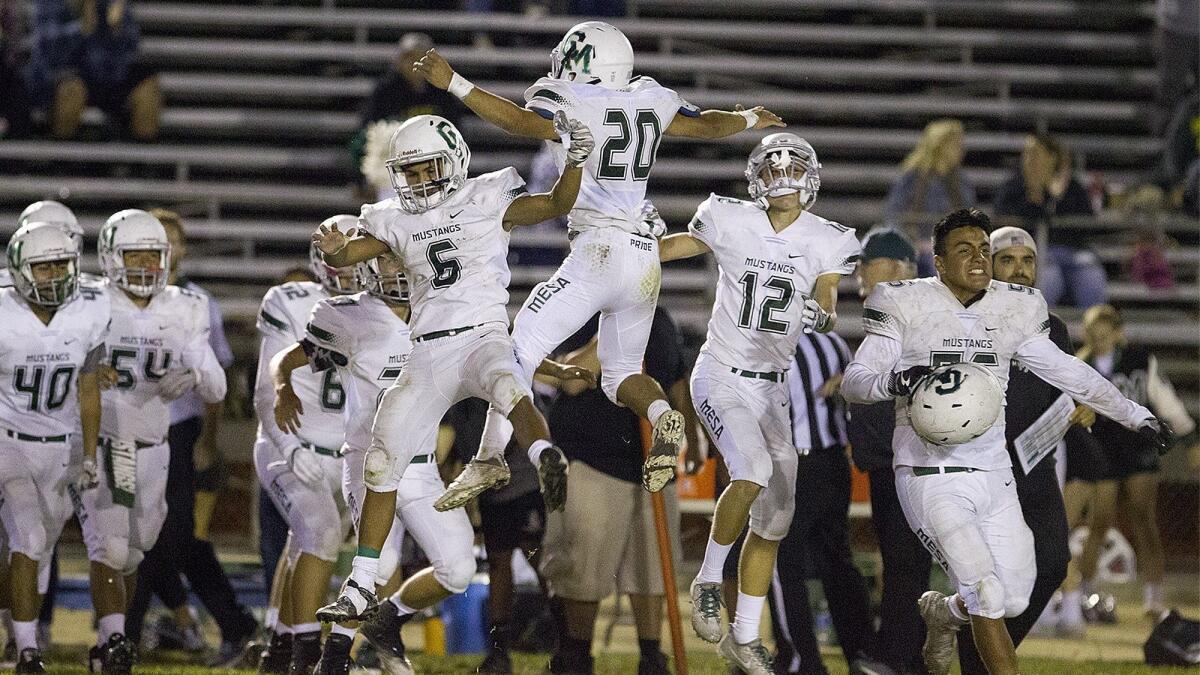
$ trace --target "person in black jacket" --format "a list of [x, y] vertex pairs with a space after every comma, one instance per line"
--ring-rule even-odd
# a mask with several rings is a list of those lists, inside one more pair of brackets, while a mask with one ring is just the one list
[[[1108, 461], [1108, 472], [1097, 483], [1089, 508], [1089, 536], [1079, 559], [1084, 594], [1090, 595], [1100, 553], [1107, 531], [1115, 522], [1119, 494], [1122, 498], [1121, 510], [1128, 516], [1129, 530], [1137, 558], [1137, 569], [1144, 582], [1143, 610], [1156, 621], [1164, 610], [1161, 586], [1164, 570], [1162, 545], [1156, 519], [1158, 473], [1161, 467], [1158, 455], [1143, 439], [1104, 417], [1098, 415], [1094, 430]], [[1155, 357], [1142, 346], [1129, 344], [1125, 337], [1121, 315], [1110, 305], [1097, 305], [1084, 314], [1085, 345], [1076, 355], [1095, 368], [1131, 399], [1152, 409], [1156, 416], [1166, 421], [1184, 442], [1195, 443], [1196, 426], [1170, 384], [1162, 375]]]
[[[872, 522], [878, 541], [883, 564], [879, 628], [871, 654], [901, 675], [924, 674], [921, 649], [925, 639], [925, 627], [918, 610], [917, 600], [928, 587], [932, 563], [930, 555], [909, 526], [897, 496], [892, 465], [892, 441], [895, 413], [894, 401], [885, 401], [869, 405], [848, 404], [849, 419], [847, 433], [856, 467], [869, 474]], [[863, 242], [863, 251], [856, 273], [860, 286], [859, 295], [865, 298], [876, 284], [915, 278], [917, 269], [917, 254], [912, 244], [899, 232], [888, 228], [869, 233]]]

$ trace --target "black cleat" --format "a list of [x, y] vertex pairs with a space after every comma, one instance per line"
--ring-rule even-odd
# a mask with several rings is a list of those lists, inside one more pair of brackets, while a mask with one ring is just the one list
[[106, 675], [130, 675], [135, 659], [134, 644], [121, 633], [111, 635], [107, 643], [92, 648], [89, 653], [89, 671]]
[[551, 446], [542, 451], [539, 461], [538, 476], [543, 498], [547, 511], [561, 511], [564, 507], [567, 493], [568, 463], [562, 451], [557, 446]]
[[288, 673], [290, 675], [311, 675], [321, 656], [321, 634], [319, 630], [305, 633], [293, 635], [292, 657]]
[[257, 671], [259, 675], [286, 675], [289, 671], [293, 648], [293, 634], [284, 634], [272, 633], [267, 646], [262, 652], [260, 657]]
[[375, 648], [386, 673], [412, 673], [412, 666], [406, 656], [404, 644], [401, 635], [401, 629], [412, 615], [399, 616], [397, 606], [389, 600], [378, 606], [379, 610], [369, 619], [361, 624], [360, 632]]
[[481, 675], [512, 675], [513, 671], [510, 657], [507, 652], [493, 649], [488, 652], [485, 658], [475, 671]]
[[667, 658], [662, 652], [657, 652], [652, 655], [642, 655], [639, 661], [637, 675], [672, 675]]
[[355, 582], [352, 577], [347, 577], [336, 601], [317, 610], [316, 615], [318, 621], [325, 623], [344, 623], [356, 620], [367, 620], [379, 607], [377, 598], [371, 589], [364, 588]]
[[331, 633], [326, 639], [321, 656], [315, 671], [316, 675], [348, 675], [351, 667], [350, 650], [354, 640], [349, 636], [335, 633]]
[[16, 673], [46, 673], [45, 667], [40, 650], [36, 648], [27, 648], [20, 651], [14, 671]]

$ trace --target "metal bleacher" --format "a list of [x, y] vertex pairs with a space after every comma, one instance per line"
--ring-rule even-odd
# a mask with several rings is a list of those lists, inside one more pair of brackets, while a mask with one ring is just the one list
[[[966, 123], [967, 170], [985, 204], [1011, 169], [1027, 132], [1051, 131], [1074, 151], [1080, 171], [1098, 171], [1108, 182], [1132, 185], [1142, 181], [1163, 150], [1150, 129], [1155, 78], [1150, 46], [1152, 2], [1121, 0], [1095, 12], [1093, 3], [1068, 0], [630, 0], [631, 17], [615, 20], [638, 51], [637, 69], [676, 89], [687, 99], [706, 109], [765, 104], [814, 144], [823, 159], [822, 190], [816, 213], [862, 228], [879, 221], [884, 194], [924, 124], [934, 117], [959, 117]], [[267, 284], [301, 260], [312, 225], [334, 212], [356, 212], [362, 201], [346, 143], [360, 126], [356, 109], [395, 56], [395, 39], [408, 30], [429, 32], [452, 64], [478, 84], [514, 100], [547, 69], [550, 49], [578, 17], [405, 10], [386, 0], [312, 0], [159, 2], [142, 0], [133, 6], [142, 30], [142, 55], [159, 71], [165, 102], [159, 144], [112, 142], [112, 128], [95, 109], [86, 112], [84, 133], [78, 142], [0, 141], [0, 231], [7, 233], [13, 215], [34, 198], [60, 198], [77, 210], [91, 233], [111, 211], [132, 206], [169, 205], [185, 213], [193, 239], [188, 272], [219, 291], [230, 318], [248, 317]], [[1134, 240], [1121, 216], [1086, 224], [1111, 275], [1113, 299], [1156, 320], [1146, 337], [1176, 350], [1177, 363], [1196, 363], [1198, 229], [1193, 221], [1166, 220], [1164, 229], [1183, 244], [1167, 256], [1182, 281], [1173, 291], [1150, 291], [1126, 279], [1124, 268]], [[760, 133], [716, 141], [663, 140], [649, 194], [670, 223], [680, 226], [708, 191], [742, 194], [744, 154]], [[536, 143], [511, 137], [468, 115], [461, 126], [473, 149], [474, 172], [512, 165], [525, 172]], [[695, 301], [712, 283], [707, 270], [673, 268], [664, 275], [663, 300], [691, 331], [701, 331], [708, 309]], [[514, 303], [550, 270], [524, 266], [514, 270]], [[517, 233], [513, 246], [565, 247], [565, 235]], [[485, 30], [497, 46], [476, 50], [471, 39]], [[1197, 388], [1194, 373], [1181, 375], [1188, 392]], [[846, 302], [844, 317], [857, 316], [854, 302]]]

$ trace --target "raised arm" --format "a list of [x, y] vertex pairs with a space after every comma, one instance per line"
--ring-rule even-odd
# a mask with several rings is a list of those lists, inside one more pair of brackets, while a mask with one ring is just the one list
[[360, 233], [353, 238], [347, 238], [334, 223], [330, 228], [322, 224], [312, 236], [312, 240], [321, 252], [324, 260], [329, 266], [339, 268], [370, 260], [389, 251], [387, 244], [366, 233]]
[[549, 193], [523, 195], [512, 201], [505, 213], [503, 224], [504, 230], [510, 230], [514, 227], [535, 224], [567, 214], [573, 207], [577, 198], [582, 178], [582, 167], [594, 147], [594, 140], [589, 129], [580, 122], [568, 119], [560, 110], [554, 117], [554, 127], [559, 134], [568, 138], [568, 146], [564, 171]]
[[757, 106], [749, 110], [724, 111], [716, 110], [707, 110], [694, 117], [677, 114], [665, 131], [667, 135], [672, 136], [707, 139], [723, 138], [750, 129], [760, 129], [777, 126], [787, 127], [781, 118], [761, 106]]
[[510, 134], [544, 140], [554, 140], [559, 138], [552, 121], [543, 117], [536, 112], [520, 106], [509, 100], [477, 87], [456, 73], [447, 61], [434, 49], [430, 49], [412, 68], [434, 86], [447, 91], [458, 98], [478, 116]]
[[693, 257], [707, 253], [711, 251], [709, 246], [689, 233], [683, 232], [667, 236], [659, 240], [659, 256], [661, 262], [666, 262]]

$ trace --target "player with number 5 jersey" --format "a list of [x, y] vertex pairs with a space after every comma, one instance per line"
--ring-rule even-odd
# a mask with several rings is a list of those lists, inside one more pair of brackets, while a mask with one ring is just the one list
[[[634, 53], [628, 40], [614, 25], [590, 20], [572, 27], [551, 54], [551, 72], [526, 90], [524, 108], [475, 86], [458, 74], [434, 49], [413, 66], [433, 85], [450, 92], [482, 118], [512, 134], [549, 141], [561, 167], [565, 154], [550, 119], [560, 112], [587, 125], [596, 140], [596, 151], [586, 162], [579, 198], [569, 216], [571, 252], [552, 278], [536, 287], [514, 321], [513, 337], [525, 382], [530, 384], [537, 364], [599, 312], [598, 350], [604, 394], [650, 421], [654, 428], [651, 453], [643, 468], [643, 486], [651, 492], [660, 490], [673, 477], [684, 429], [682, 414], [671, 409], [660, 386], [641, 369], [661, 282], [657, 240], [663, 233], [659, 219], [643, 217], [646, 189], [662, 135], [718, 139], [749, 129], [783, 125], [779, 118], [761, 107], [738, 112], [701, 111], [649, 77], [633, 75]], [[510, 434], [501, 415], [491, 410], [478, 454], [439, 502], [438, 508], [453, 508], [509, 476], [502, 457]]]

